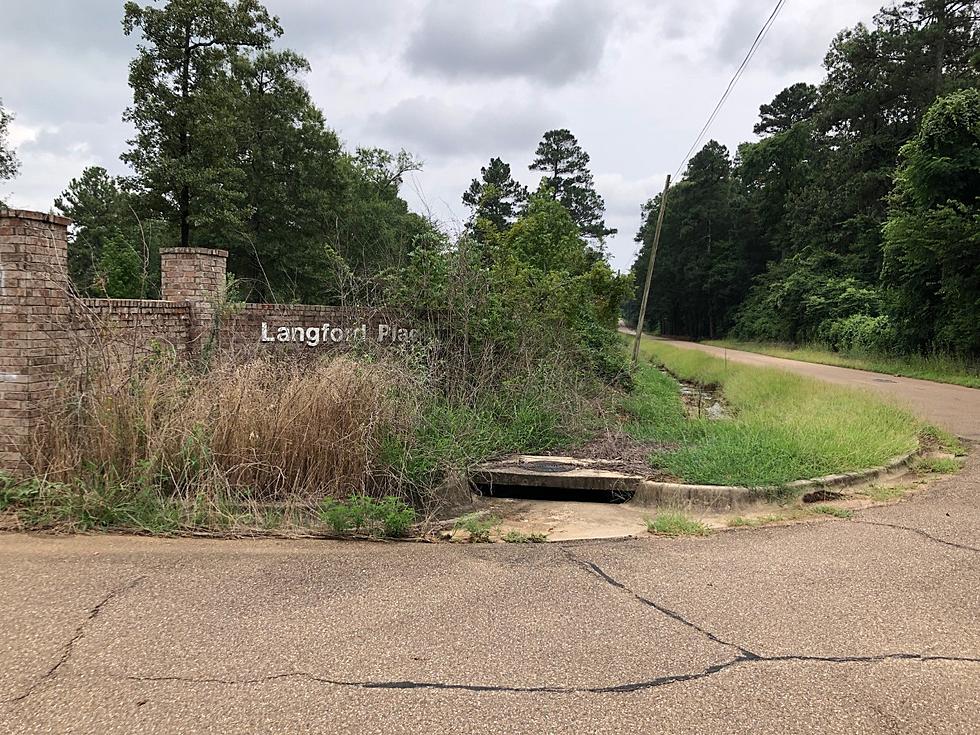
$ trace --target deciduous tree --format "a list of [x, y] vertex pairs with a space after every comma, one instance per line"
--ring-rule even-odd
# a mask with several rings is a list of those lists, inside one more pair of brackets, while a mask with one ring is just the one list
[[968, 89], [939, 98], [925, 115], [918, 134], [903, 147], [889, 219], [885, 226], [885, 259], [883, 278], [898, 334], [908, 348], [939, 348], [965, 354], [980, 354], [980, 90]]

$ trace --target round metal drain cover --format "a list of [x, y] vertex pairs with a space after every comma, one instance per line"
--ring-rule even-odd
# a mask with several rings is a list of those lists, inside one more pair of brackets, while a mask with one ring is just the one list
[[524, 468], [539, 472], [556, 473], [568, 472], [577, 469], [576, 465], [567, 463], [543, 460], [536, 460], [523, 463]]

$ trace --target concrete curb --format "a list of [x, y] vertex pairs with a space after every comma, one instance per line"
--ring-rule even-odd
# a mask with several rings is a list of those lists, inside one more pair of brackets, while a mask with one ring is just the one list
[[767, 495], [783, 490], [796, 491], [801, 499], [809, 492], [827, 489], [841, 489], [877, 480], [907, 467], [912, 459], [920, 453], [921, 448], [917, 448], [911, 452], [894, 458], [883, 466], [845, 473], [795, 481], [779, 486], [752, 487], [681, 484], [645, 480], [638, 484], [630, 504], [649, 506], [667, 505], [704, 508], [711, 510], [738, 510], [765, 503]]

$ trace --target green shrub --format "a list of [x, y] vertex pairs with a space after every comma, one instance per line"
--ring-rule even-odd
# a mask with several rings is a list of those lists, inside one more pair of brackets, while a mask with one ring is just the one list
[[837, 352], [885, 352], [894, 344], [895, 333], [888, 316], [869, 316], [865, 314], [855, 314], [850, 316], [822, 322], [818, 330], [818, 338]]
[[350, 510], [347, 504], [332, 498], [323, 500], [319, 510], [321, 519], [337, 533], [342, 534], [349, 533], [354, 527]]
[[490, 534], [493, 528], [499, 525], [501, 521], [498, 517], [479, 512], [465, 515], [458, 519], [453, 530], [462, 530], [468, 532], [468, 541], [471, 543], [486, 543], [490, 541]]
[[415, 509], [397, 497], [387, 496], [379, 500], [363, 494], [356, 494], [345, 500], [326, 498], [321, 502], [319, 512], [321, 520], [339, 534], [366, 532], [375, 535], [391, 538], [407, 536], [416, 522], [417, 516]]
[[378, 517], [381, 523], [384, 536], [391, 538], [405, 537], [409, 534], [417, 519], [416, 511], [400, 499], [392, 496], [387, 496], [382, 500], [377, 509]]

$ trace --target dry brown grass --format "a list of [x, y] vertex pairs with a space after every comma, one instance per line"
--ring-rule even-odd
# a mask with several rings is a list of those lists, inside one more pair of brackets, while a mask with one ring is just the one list
[[34, 441], [34, 474], [62, 482], [77, 480], [105, 486], [123, 483], [158, 487], [186, 500], [205, 491], [236, 494], [260, 501], [315, 501], [327, 496], [341, 497], [371, 489], [377, 470], [374, 461], [383, 427], [398, 421], [398, 404], [385, 400], [400, 373], [387, 364], [362, 364], [343, 356], [307, 360], [258, 358], [240, 364], [237, 360], [218, 361], [204, 372], [163, 357], [90, 375], [81, 392], [66, 391], [58, 406], [46, 414]]

